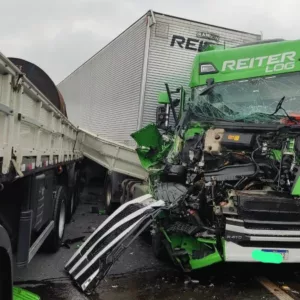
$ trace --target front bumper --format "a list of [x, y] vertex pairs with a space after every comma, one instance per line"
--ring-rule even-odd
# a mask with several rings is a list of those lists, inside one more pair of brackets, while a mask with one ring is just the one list
[[263, 253], [274, 252], [282, 255], [283, 258], [282, 263], [300, 263], [300, 230], [295, 229], [293, 230], [278, 230], [280, 229], [273, 230], [267, 227], [265, 228], [260, 227], [259, 229], [246, 228], [243, 220], [240, 220], [227, 218], [225, 234], [224, 253], [224, 260], [230, 262], [260, 262], [253, 253], [259, 251], [263, 251]]
[[283, 263], [300, 263], [300, 248], [283, 248], [257, 247], [247, 247], [241, 246], [233, 242], [230, 242], [226, 241], [225, 244], [225, 261], [228, 262], [258, 262], [260, 261], [254, 259], [253, 256], [253, 252], [257, 250], [259, 250], [268, 249], [268, 250], [272, 249], [276, 251], [279, 250], [283, 250], [287, 251], [284, 256], [285, 256], [282, 262]]

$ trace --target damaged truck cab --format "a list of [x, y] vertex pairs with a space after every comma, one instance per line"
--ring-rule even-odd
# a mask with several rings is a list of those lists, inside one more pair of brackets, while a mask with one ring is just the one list
[[[176, 101], [166, 84], [167, 93], [160, 95], [159, 102], [165, 106], [157, 108], [157, 130], [153, 124], [132, 135], [134, 138], [145, 130], [151, 129], [161, 141], [159, 147], [146, 148], [140, 143], [141, 139], [136, 139], [139, 146], [137, 150], [142, 163], [146, 160], [153, 160], [146, 166], [150, 174], [151, 188], [157, 200], [164, 200], [166, 207], [152, 228], [154, 252], [160, 257], [167, 249], [172, 260], [187, 271], [199, 268], [222, 261], [279, 263], [294, 263], [300, 261], [300, 181], [299, 177], [300, 171], [300, 95], [299, 91], [300, 79], [300, 41], [269, 41], [227, 49], [200, 52], [195, 58], [190, 81], [190, 99], [185, 103], [182, 96]], [[183, 95], [182, 89], [177, 89], [178, 95]]]

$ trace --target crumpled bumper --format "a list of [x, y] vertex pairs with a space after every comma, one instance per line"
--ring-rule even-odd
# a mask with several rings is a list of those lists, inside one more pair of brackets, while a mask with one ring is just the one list
[[122, 205], [100, 225], [75, 253], [65, 266], [67, 272], [82, 291], [88, 293], [95, 288], [100, 281], [104, 278], [112, 266], [126, 249], [141, 233], [147, 229], [164, 205], [164, 201], [157, 201], [149, 194], [137, 198]]

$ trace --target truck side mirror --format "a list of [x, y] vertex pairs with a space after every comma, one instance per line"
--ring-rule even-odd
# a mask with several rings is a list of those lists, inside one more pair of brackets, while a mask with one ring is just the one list
[[160, 92], [158, 98], [158, 104], [162, 104], [163, 105], [159, 105], [156, 109], [156, 124], [158, 128], [166, 130], [168, 127], [169, 123], [170, 107], [169, 108], [170, 104], [169, 97], [167, 92]]
[[169, 114], [167, 112], [167, 106], [165, 105], [161, 105], [156, 108], [156, 124], [158, 128], [163, 129], [167, 129], [166, 123], [167, 124], [168, 124]]

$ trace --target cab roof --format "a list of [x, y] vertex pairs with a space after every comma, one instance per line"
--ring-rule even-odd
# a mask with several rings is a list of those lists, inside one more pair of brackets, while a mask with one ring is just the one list
[[[199, 53], [194, 60], [190, 83], [190, 87], [206, 85], [206, 80], [213, 78], [215, 83], [236, 80], [274, 75], [283, 73], [287, 73], [300, 71], [300, 40], [294, 40], [292, 41], [278, 41], [274, 42], [260, 43], [253, 45], [247, 45], [239, 47], [217, 50], [210, 50]], [[211, 65], [210, 68], [206, 66]]]

